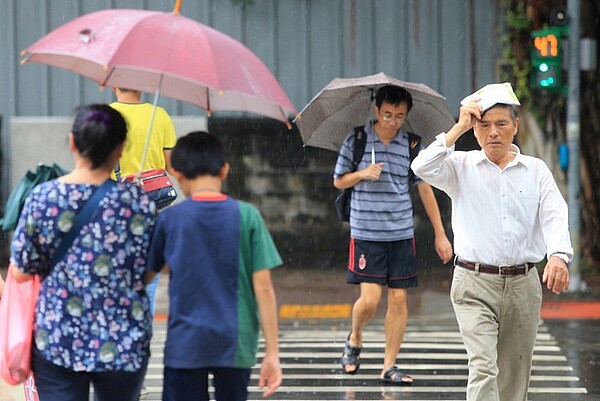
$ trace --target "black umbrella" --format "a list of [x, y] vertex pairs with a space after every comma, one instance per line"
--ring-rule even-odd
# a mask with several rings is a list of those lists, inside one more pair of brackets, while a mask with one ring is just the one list
[[372, 112], [375, 93], [378, 88], [387, 85], [399, 86], [409, 91], [413, 99], [413, 106], [402, 129], [421, 136], [425, 145], [429, 144], [436, 135], [451, 128], [455, 122], [444, 97], [429, 87], [423, 84], [402, 81], [388, 76], [383, 73], [374, 75], [355, 78], [336, 78], [318, 93], [298, 114], [294, 121], [298, 127], [305, 145], [323, 148], [338, 151], [345, 136], [356, 126], [365, 125], [370, 118]]

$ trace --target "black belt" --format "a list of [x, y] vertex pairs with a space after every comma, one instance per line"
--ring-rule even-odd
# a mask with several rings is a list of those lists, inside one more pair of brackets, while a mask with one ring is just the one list
[[491, 265], [481, 264], [465, 261], [457, 257], [455, 260], [455, 265], [468, 270], [482, 272], [480, 273], [494, 274], [498, 275], [503, 276], [526, 275], [531, 269], [535, 267], [535, 263], [527, 263], [515, 265], [509, 265], [497, 266]]

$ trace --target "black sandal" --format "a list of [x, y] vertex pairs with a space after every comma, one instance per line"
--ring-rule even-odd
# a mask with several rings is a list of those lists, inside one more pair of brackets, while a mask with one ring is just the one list
[[[353, 375], [357, 373], [360, 366], [360, 354], [363, 347], [356, 347], [351, 345], [349, 341], [351, 333], [350, 333], [345, 344], [344, 350], [342, 355], [341, 362], [343, 372], [347, 374]], [[355, 369], [351, 371], [347, 371], [346, 368], [349, 365], [354, 365]]]
[[385, 385], [402, 386], [413, 386], [413, 381], [412, 377], [404, 374], [398, 370], [397, 366], [393, 366], [385, 371], [383, 378], [379, 378], [379, 384]]

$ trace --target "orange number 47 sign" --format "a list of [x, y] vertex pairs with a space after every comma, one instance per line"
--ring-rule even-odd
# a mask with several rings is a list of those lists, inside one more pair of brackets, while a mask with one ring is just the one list
[[557, 37], [553, 34], [547, 34], [549, 35], [534, 37], [534, 46], [542, 57], [557, 57], [559, 53], [559, 42]]

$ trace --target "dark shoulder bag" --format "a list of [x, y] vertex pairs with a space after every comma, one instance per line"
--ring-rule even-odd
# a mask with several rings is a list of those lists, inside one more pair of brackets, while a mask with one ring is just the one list
[[[344, 222], [349, 222], [350, 212], [351, 208], [350, 204], [353, 187], [342, 189], [335, 199], [334, 204], [339, 219]], [[364, 126], [354, 127], [354, 144], [352, 166], [352, 170], [349, 172], [355, 172], [358, 168], [358, 166], [364, 154], [366, 143], [366, 134], [364, 130]]]

